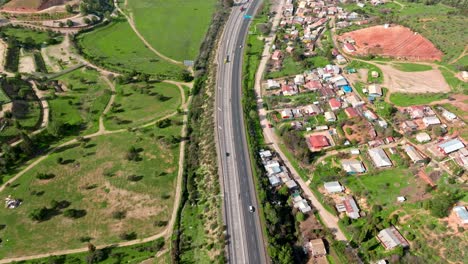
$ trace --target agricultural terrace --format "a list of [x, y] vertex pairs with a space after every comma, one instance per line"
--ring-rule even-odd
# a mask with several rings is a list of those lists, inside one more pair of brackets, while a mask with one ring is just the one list
[[108, 129], [114, 129], [138, 126], [165, 116], [174, 113], [182, 103], [181, 92], [176, 85], [165, 83], [142, 83], [119, 84], [116, 88], [117, 92], [115, 100], [105, 118], [105, 124]]
[[28, 44], [29, 46], [39, 47], [43, 44], [57, 44], [63, 41], [63, 35], [50, 31], [41, 31], [29, 29], [22, 27], [5, 26], [0, 28], [0, 37], [4, 38], [8, 38], [15, 37], [19, 42]]
[[19, 131], [14, 124], [16, 120], [20, 128], [26, 131], [32, 131], [39, 125], [41, 118], [42, 110], [39, 101], [35, 95], [29, 83], [25, 81], [12, 78], [3, 79], [0, 84], [3, 90], [12, 100], [12, 118], [6, 119], [6, 126], [0, 133], [0, 142], [4, 142], [19, 135]]
[[14, 210], [1, 207], [2, 223], [7, 226], [0, 232], [3, 241], [0, 250], [0, 258], [31, 255], [59, 250], [85, 247], [88, 240], [96, 244], [104, 244], [146, 237], [162, 232], [171, 217], [178, 171], [180, 123], [182, 116], [173, 117], [172, 124], [164, 128], [152, 126], [132, 132], [125, 130], [120, 133], [99, 136], [92, 139], [64, 147], [52, 154], [17, 180], [2, 192], [2, 197], [12, 196], [23, 199], [22, 205]]
[[176, 60], [195, 60], [197, 56], [199, 49], [210, 23], [217, 1], [215, 0], [193, 0], [189, 1], [179, 0], [137, 0], [133, 1], [128, 1], [128, 8], [133, 15], [135, 24], [138, 30], [153, 47], [164, 55]]
[[127, 22], [120, 20], [98, 28], [88, 33], [81, 34], [77, 37], [79, 48], [84, 56], [97, 64], [109, 69], [121, 72], [131, 72], [132, 70], [143, 73], [154, 75], [164, 75], [167, 77], [175, 77], [182, 69], [182, 67], [167, 62], [156, 55], [144, 45], [131, 28]]
[[48, 100], [51, 111], [51, 119], [60, 123], [65, 124], [74, 132], [78, 132], [78, 130], [84, 130], [79, 133], [88, 134], [98, 130], [98, 125], [99, 117], [104, 110], [111, 96], [111, 91], [109, 86], [102, 78], [98, 72], [93, 69], [82, 68], [63, 75], [56, 79], [57, 82], [50, 82], [47, 88], [52, 89], [56, 88], [62, 91], [54, 93], [57, 95]]

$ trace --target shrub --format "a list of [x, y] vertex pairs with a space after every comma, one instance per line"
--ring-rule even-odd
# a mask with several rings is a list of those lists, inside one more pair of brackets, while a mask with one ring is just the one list
[[51, 179], [55, 177], [55, 175], [51, 173], [37, 173], [36, 176], [36, 178], [42, 180], [46, 180]]
[[86, 210], [74, 209], [66, 209], [63, 214], [65, 217], [75, 219], [80, 218], [86, 215]]
[[133, 240], [137, 238], [137, 234], [134, 232], [126, 233], [128, 232], [124, 232], [119, 235], [120, 239], [125, 240]]
[[112, 217], [115, 219], [116, 219], [120, 220], [125, 218], [126, 216], [126, 211], [122, 211], [118, 210], [120, 211], [115, 211], [112, 213]]
[[140, 181], [143, 177], [144, 176], [133, 175], [131, 175], [127, 177], [127, 180], [134, 182]]
[[45, 220], [48, 214], [48, 209], [45, 207], [40, 208], [34, 209], [30, 212], [29, 217], [29, 218], [33, 220], [38, 222], [43, 221]]

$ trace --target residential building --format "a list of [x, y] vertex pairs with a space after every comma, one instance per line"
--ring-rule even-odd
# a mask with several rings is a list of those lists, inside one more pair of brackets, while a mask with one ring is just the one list
[[468, 224], [468, 212], [465, 206], [455, 206], [453, 209], [454, 212], [460, 221], [460, 223], [464, 225], [467, 224]]
[[345, 110], [346, 115], [350, 118], [358, 117], [359, 115], [357, 111], [355, 111], [357, 110], [351, 107], [347, 107]]
[[293, 85], [282, 84], [281, 89], [282, 95], [287, 96], [289, 96], [296, 95], [298, 92], [297, 88]]
[[323, 240], [319, 238], [319, 239], [310, 240], [309, 243], [309, 247], [311, 254], [311, 256], [316, 257], [318, 257], [325, 256], [327, 253]]
[[260, 156], [263, 161], [268, 160], [272, 158], [272, 154], [271, 151], [267, 150], [261, 150], [259, 153]]
[[304, 85], [305, 81], [305, 79], [304, 75], [298, 74], [300, 75], [296, 75], [294, 79], [294, 83], [297, 85]]
[[279, 177], [275, 175], [273, 176], [272, 176], [268, 178], [271, 186], [276, 187], [280, 185], [281, 185], [281, 181]]
[[366, 170], [361, 161], [354, 159], [349, 159], [345, 160], [342, 160], [341, 163], [343, 168], [346, 172], [350, 174], [361, 173], [365, 172], [365, 170]]
[[464, 148], [464, 143], [458, 139], [457, 138], [455, 139], [449, 140], [444, 142], [444, 143], [439, 144], [438, 147], [439, 151], [440, 151], [445, 154], [448, 154], [458, 150]]
[[354, 148], [350, 150], [350, 153], [353, 155], [359, 155], [360, 154], [360, 150], [358, 148]]
[[416, 131], [418, 128], [417, 124], [415, 122], [407, 120], [408, 121], [404, 121], [401, 125], [402, 130], [406, 132], [409, 132]]
[[268, 90], [273, 89], [279, 89], [280, 87], [280, 83], [272, 79], [268, 79], [267, 82], [267, 88]]
[[345, 197], [341, 197], [342, 201], [342, 203], [336, 205], [337, 210], [340, 212], [346, 212], [346, 214], [349, 218], [354, 219], [358, 219], [360, 216], [359, 211], [360, 211], [354, 199], [351, 195], [349, 195]]
[[383, 96], [382, 88], [377, 84], [372, 84], [368, 86], [368, 92], [370, 96], [379, 97]]
[[324, 183], [324, 187], [327, 192], [330, 193], [335, 193], [342, 192], [344, 191], [344, 187], [337, 181], [332, 181], [334, 182], [328, 182]]
[[277, 61], [278, 61], [282, 60], [283, 56], [282, 51], [280, 50], [275, 50], [272, 55], [272, 60]]
[[441, 123], [438, 117], [436, 116], [427, 116], [429, 117], [424, 117], [422, 120], [426, 128], [432, 125], [437, 125], [441, 124]]
[[365, 117], [370, 121], [374, 121], [378, 119], [378, 117], [375, 113], [368, 109], [364, 111], [363, 112], [364, 117]]
[[410, 245], [407, 241], [394, 226], [391, 226], [391, 227], [381, 230], [377, 236], [377, 238], [384, 247], [386, 250], [390, 250], [398, 246], [407, 247]]
[[455, 114], [444, 109], [442, 111], [442, 115], [446, 120], [451, 121], [455, 120], [458, 117]]
[[322, 109], [318, 106], [314, 104], [310, 104], [312, 105], [308, 105], [304, 107], [303, 108], [303, 112], [307, 115], [317, 115], [321, 113], [322, 113]]
[[264, 167], [269, 177], [270, 177], [282, 171], [281, 167], [278, 161], [272, 160], [269, 161], [268, 160], [264, 166]]
[[282, 119], [289, 119], [294, 117], [292, 110], [293, 109], [285, 109], [281, 111], [281, 115]]
[[369, 155], [373, 162], [376, 167], [387, 167], [392, 166], [392, 163], [383, 149], [379, 148], [373, 148], [368, 150]]
[[288, 188], [290, 190], [297, 189], [298, 185], [297, 184], [294, 180], [287, 180], [289, 181], [285, 182], [285, 184]]
[[327, 137], [323, 135], [311, 135], [309, 138], [309, 142], [312, 147], [316, 149], [318, 149], [330, 146], [330, 144]]
[[328, 111], [324, 113], [325, 119], [328, 122], [334, 122], [338, 119], [336, 119], [336, 115], [332, 112], [330, 111]]
[[360, 106], [364, 104], [364, 101], [361, 101], [358, 96], [352, 93], [353, 94], [349, 94], [345, 99], [346, 101], [354, 107], [356, 107]]
[[311, 208], [308, 203], [306, 199], [304, 199], [299, 195], [298, 195], [293, 198], [293, 207], [298, 209], [303, 213], [307, 213], [311, 211]]
[[424, 111], [424, 106], [411, 106], [406, 109], [406, 110], [409, 114], [412, 119], [416, 119], [423, 118], [425, 116]]
[[313, 91], [317, 91], [317, 90], [322, 88], [323, 86], [321, 82], [317, 80], [313, 80], [306, 82], [307, 83], [303, 86], [308, 90]]
[[332, 111], [334, 111], [340, 109], [341, 105], [341, 103], [335, 98], [331, 98], [328, 102]]
[[403, 148], [406, 153], [414, 163], [424, 162], [424, 158], [413, 146], [409, 145], [405, 145]]
[[425, 132], [421, 132], [416, 135], [416, 140], [420, 143], [427, 142], [431, 140], [431, 138], [429, 134]]
[[388, 127], [388, 123], [384, 120], [383, 119], [379, 119], [377, 122], [379, 126], [383, 128], [387, 128]]

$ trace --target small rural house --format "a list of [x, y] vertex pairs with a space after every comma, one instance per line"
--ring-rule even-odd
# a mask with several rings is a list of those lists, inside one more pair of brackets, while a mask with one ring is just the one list
[[458, 150], [464, 148], [464, 146], [463, 142], [458, 139], [454, 139], [446, 141], [445, 142], [438, 145], [438, 150], [445, 154], [448, 154]]
[[268, 90], [275, 89], [279, 89], [280, 87], [280, 83], [272, 79], [268, 79], [267, 82], [267, 88]]
[[328, 122], [334, 122], [338, 119], [336, 119], [336, 115], [332, 112], [330, 111], [328, 111], [324, 113], [325, 119]]
[[438, 117], [436, 116], [427, 116], [429, 117], [424, 117], [422, 120], [426, 128], [433, 125], [437, 125], [441, 124], [441, 123]]
[[403, 148], [406, 153], [414, 163], [424, 162], [424, 158], [413, 146], [409, 145], [405, 145]]
[[330, 144], [327, 137], [323, 135], [311, 135], [309, 138], [309, 142], [312, 148], [318, 149], [330, 146]]
[[421, 132], [416, 135], [416, 140], [420, 143], [427, 142], [431, 140], [431, 138], [429, 134], [425, 132]]
[[323, 240], [319, 238], [319, 239], [310, 240], [308, 246], [310, 250], [311, 256], [316, 257], [318, 257], [325, 256], [327, 253]]
[[342, 160], [341, 163], [343, 168], [348, 174], [352, 174], [361, 173], [365, 172], [365, 168], [362, 163], [361, 161], [354, 159], [350, 159], [346, 160]]
[[349, 195], [345, 197], [341, 197], [342, 201], [342, 203], [336, 205], [338, 212], [346, 212], [346, 214], [349, 218], [353, 219], [357, 219], [360, 217], [359, 210], [359, 209], [354, 199], [351, 195]]
[[337, 181], [332, 181], [334, 182], [325, 182], [324, 185], [325, 190], [329, 193], [337, 193], [342, 192], [344, 191], [344, 187]]
[[455, 206], [453, 209], [454, 212], [458, 218], [461, 224], [465, 225], [468, 224], [468, 212], [465, 206]]
[[410, 245], [407, 241], [394, 226], [385, 229], [379, 232], [377, 236], [377, 238], [384, 247], [386, 250], [390, 250], [398, 246], [407, 247]]
[[392, 166], [392, 163], [383, 149], [379, 148], [373, 148], [368, 150], [369, 155], [373, 162], [376, 167], [388, 167]]

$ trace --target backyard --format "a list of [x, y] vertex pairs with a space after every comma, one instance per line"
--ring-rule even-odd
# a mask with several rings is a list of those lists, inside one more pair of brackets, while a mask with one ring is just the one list
[[[15, 209], [0, 208], [2, 219], [0, 223], [7, 226], [0, 232], [3, 242], [0, 251], [0, 258], [36, 254], [55, 250], [84, 247], [89, 239], [96, 244], [112, 243], [118, 241], [145, 237], [161, 232], [169, 221], [173, 207], [175, 182], [178, 171], [179, 143], [173, 140], [180, 135], [181, 126], [175, 124], [165, 128], [150, 127], [133, 132], [125, 132], [100, 136], [84, 142], [66, 146], [52, 154], [17, 180], [3, 191], [2, 196], [11, 196], [22, 200], [21, 206]], [[42, 212], [39, 219], [32, 217], [40, 208]], [[76, 212], [70, 216], [70, 210]]]
[[[160, 75], [175, 78], [182, 69], [180, 66], [170, 63], [162, 59], [149, 50], [133, 31], [127, 22], [120, 20], [87, 33], [78, 36], [78, 43], [85, 57], [104, 67], [121, 72], [130, 72], [135, 71], [153, 75]], [[125, 38], [124, 42], [120, 41]]]
[[145, 38], [153, 47], [164, 55], [179, 61], [186, 60], [195, 60], [197, 56], [201, 43], [208, 28], [215, 8], [216, 0], [194, 0], [190, 1], [178, 0], [136, 0], [128, 2], [128, 7], [132, 14], [137, 28]]

